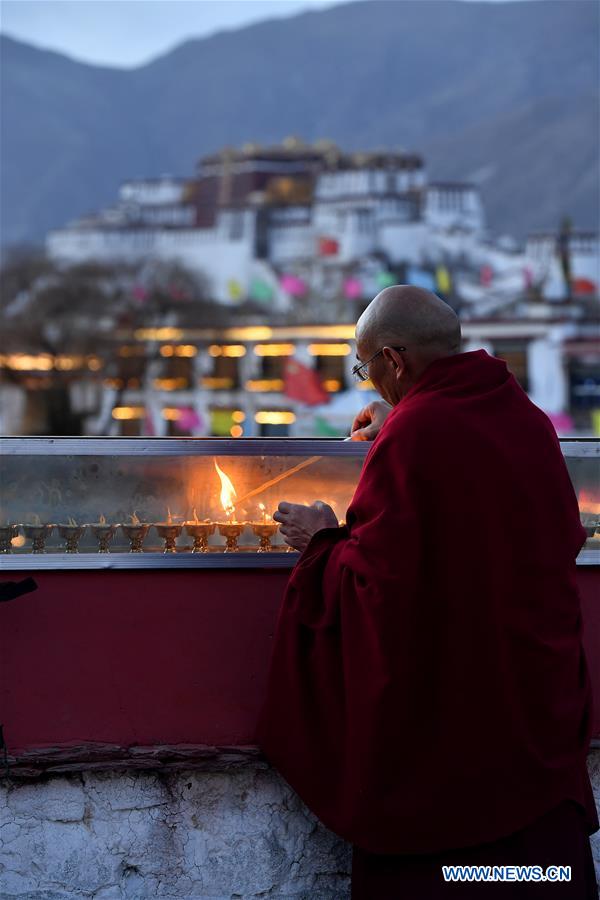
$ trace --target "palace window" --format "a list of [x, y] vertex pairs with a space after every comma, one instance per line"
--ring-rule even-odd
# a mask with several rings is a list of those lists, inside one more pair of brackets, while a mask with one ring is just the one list
[[201, 385], [210, 390], [237, 389], [240, 385], [239, 357], [221, 354], [213, 356], [213, 365], [212, 370], [205, 374], [201, 380]]
[[345, 371], [345, 356], [317, 356], [315, 360], [315, 368], [324, 387], [328, 392], [333, 393], [344, 390], [346, 386]]

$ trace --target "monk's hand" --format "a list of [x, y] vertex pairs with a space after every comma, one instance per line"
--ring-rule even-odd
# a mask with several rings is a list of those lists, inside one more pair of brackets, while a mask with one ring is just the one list
[[316, 501], [311, 506], [286, 502], [281, 502], [273, 515], [273, 519], [280, 524], [280, 531], [288, 545], [301, 552], [305, 549], [313, 535], [318, 531], [325, 528], [338, 527], [339, 523], [333, 509], [328, 505], [320, 501]]
[[374, 401], [367, 405], [358, 413], [353, 422], [350, 436], [352, 440], [359, 441], [372, 441], [377, 435], [393, 407], [384, 401]]

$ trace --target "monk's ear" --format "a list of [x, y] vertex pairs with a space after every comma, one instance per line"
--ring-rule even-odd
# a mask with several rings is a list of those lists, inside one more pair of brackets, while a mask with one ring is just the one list
[[402, 374], [405, 368], [405, 364], [400, 353], [393, 348], [389, 347], [385, 347], [383, 351], [384, 355], [387, 359], [391, 360], [395, 368], [395, 376], [398, 377]]

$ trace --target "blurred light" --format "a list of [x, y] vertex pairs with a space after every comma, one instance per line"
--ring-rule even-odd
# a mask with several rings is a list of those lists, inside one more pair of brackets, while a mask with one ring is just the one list
[[222, 345], [217, 345], [215, 344], [208, 347], [209, 354], [214, 357], [222, 356], [227, 357], [242, 357], [246, 355], [246, 347], [240, 344]]
[[162, 412], [162, 416], [165, 420], [172, 421], [176, 421], [180, 418], [181, 414], [181, 410], [178, 408], [163, 408]]
[[232, 388], [234, 383], [233, 378], [227, 377], [214, 377], [206, 376], [201, 378], [201, 386], [210, 389], [225, 389]]
[[22, 354], [9, 354], [0, 357], [0, 365], [13, 370], [24, 371], [48, 371], [54, 368], [54, 358], [49, 354], [40, 354], [36, 355]]
[[18, 535], [11, 539], [11, 546], [17, 548], [24, 546], [26, 539], [24, 535]]
[[103, 382], [104, 386], [115, 389], [121, 389], [124, 385], [124, 381], [119, 378], [106, 378]]
[[246, 389], [253, 392], [271, 392], [269, 391], [279, 392], [283, 390], [284, 382], [282, 379], [252, 379], [246, 382]]
[[342, 385], [340, 380], [336, 379], [327, 379], [322, 382], [323, 388], [328, 392], [338, 392], [341, 388]]
[[347, 340], [354, 340], [355, 334], [355, 325], [345, 325], [337, 326], [333, 325], [331, 326], [319, 326], [321, 327], [306, 329], [310, 331], [310, 336], [317, 338], [325, 338]]
[[233, 425], [230, 430], [230, 433], [232, 437], [237, 438], [241, 437], [243, 434], [243, 428], [239, 425]]
[[97, 371], [103, 367], [103, 361], [97, 357], [88, 357], [87, 362], [88, 368], [93, 371]]
[[269, 340], [273, 335], [273, 331], [270, 327], [262, 326], [247, 326], [249, 327], [231, 328], [224, 330], [224, 336], [232, 340], [253, 341]]
[[118, 420], [140, 419], [144, 417], [145, 413], [145, 408], [141, 406], [136, 407], [115, 407], [112, 411], [112, 417]]
[[234, 410], [231, 417], [233, 422], [238, 424], [244, 422], [246, 418], [246, 416], [244, 412], [240, 410]]
[[274, 410], [270, 411], [264, 410], [262, 411], [258, 411], [255, 415], [255, 421], [259, 424], [291, 424], [296, 421], [296, 417], [294, 413], [290, 411], [278, 411]]
[[282, 343], [274, 344], [257, 344], [254, 348], [254, 353], [259, 356], [264, 357], [269, 356], [273, 356], [277, 357], [282, 356], [290, 356], [295, 354], [295, 345], [291, 343]]
[[160, 349], [161, 356], [168, 357], [176, 356], [181, 357], [193, 357], [197, 355], [198, 349], [193, 345], [178, 345], [174, 346], [169, 344], [165, 344]]
[[55, 368], [59, 370], [71, 370], [77, 368], [81, 368], [84, 364], [84, 358], [81, 356], [57, 355], [55, 358]]
[[187, 378], [181, 377], [174, 378], [157, 378], [153, 380], [153, 388], [160, 390], [169, 391], [186, 389], [189, 383]]
[[359, 390], [365, 391], [369, 390], [371, 391], [375, 390], [374, 386], [371, 380], [355, 382], [355, 387]]
[[308, 345], [308, 353], [314, 356], [346, 356], [351, 353], [351, 349], [350, 345], [346, 343], [334, 344], [322, 344], [314, 343]]
[[183, 336], [183, 329], [172, 327], [162, 327], [158, 328], [144, 328], [136, 329], [134, 333], [134, 337], [139, 340], [162, 341], [177, 340], [181, 340]]

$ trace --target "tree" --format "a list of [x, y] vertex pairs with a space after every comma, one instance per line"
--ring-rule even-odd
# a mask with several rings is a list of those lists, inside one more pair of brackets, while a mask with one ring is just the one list
[[175, 262], [115, 263], [88, 262], [69, 266], [59, 265], [34, 249], [21, 248], [8, 255], [0, 273], [0, 325], [4, 339], [3, 382], [19, 386], [29, 394], [34, 390], [43, 390], [46, 415], [46, 432], [59, 435], [81, 433], [83, 416], [73, 410], [71, 400], [73, 384], [83, 382], [104, 386], [109, 379], [120, 386], [115, 403], [131, 379], [143, 380], [147, 366], [159, 353], [158, 346], [140, 344], [140, 353], [128, 358], [122, 354], [124, 332], [133, 335], [138, 328], [225, 326], [233, 324], [233, 312], [210, 302], [206, 279]]

